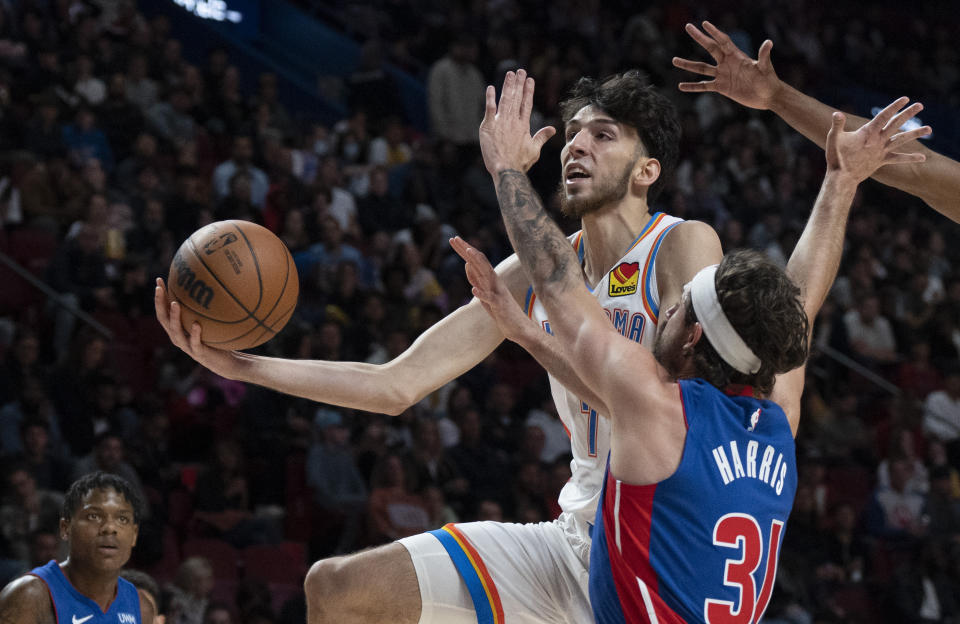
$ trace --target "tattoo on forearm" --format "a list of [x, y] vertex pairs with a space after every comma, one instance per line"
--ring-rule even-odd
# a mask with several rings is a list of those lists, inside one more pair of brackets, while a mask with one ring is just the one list
[[496, 189], [501, 209], [511, 242], [535, 290], [542, 293], [546, 288], [554, 288], [562, 291], [582, 281], [581, 272], [573, 249], [557, 225], [546, 213], [541, 200], [532, 187], [525, 173], [515, 170], [504, 170], [498, 174]]

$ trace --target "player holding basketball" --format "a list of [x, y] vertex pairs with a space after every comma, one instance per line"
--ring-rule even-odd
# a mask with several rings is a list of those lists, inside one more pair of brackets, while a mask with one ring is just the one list
[[69, 542], [69, 557], [62, 564], [52, 561], [11, 582], [0, 592], [0, 624], [136, 624], [153, 622], [154, 610], [149, 602], [140, 600], [137, 589], [129, 582], [119, 576], [122, 567], [129, 559], [137, 538], [140, 520], [143, 514], [143, 502], [127, 481], [114, 475], [98, 472], [84, 476], [72, 484], [66, 494], [60, 521], [61, 538]]
[[[598, 416], [605, 409], [564, 360], [556, 340], [545, 331], [546, 320], [515, 257], [500, 264], [496, 270], [514, 298], [537, 318], [531, 323], [517, 305], [512, 305], [517, 323], [496, 323], [476, 300], [458, 310], [423, 334], [405, 354], [382, 366], [353, 363], [272, 359], [211, 349], [201, 344], [199, 326], [188, 336], [181, 330], [178, 305], [169, 305], [160, 280], [155, 299], [158, 317], [174, 343], [206, 367], [223, 376], [263, 385], [286, 393], [353, 408], [396, 414], [479, 363], [506, 337], [523, 345], [547, 369], [560, 416], [571, 435], [573, 477], [559, 496], [564, 512], [556, 522], [533, 525], [470, 522], [351, 556], [318, 562], [311, 570], [306, 585], [311, 622], [475, 622], [500, 621], [506, 612], [514, 622], [584, 622], [592, 617], [586, 590], [590, 526], [593, 522], [609, 445], [609, 421]], [[572, 238], [587, 277], [620, 333], [651, 348], [660, 311], [679, 301], [684, 285], [703, 267], [718, 262], [722, 255], [718, 237], [709, 226], [649, 211], [649, 204], [676, 162], [680, 127], [672, 104], [633, 72], [605, 81], [581, 80], [564, 106], [566, 133], [562, 195], [565, 211], [582, 219], [583, 231]], [[536, 136], [541, 145], [553, 133], [548, 128]]]
[[[794, 441], [800, 417], [800, 404], [811, 325], [837, 273], [847, 217], [857, 186], [883, 165], [922, 162], [924, 155], [897, 153], [904, 144], [931, 131], [928, 127], [901, 133], [898, 129], [920, 109], [900, 98], [855, 132], [843, 132], [844, 116], [835, 112], [826, 143], [827, 172], [811, 216], [785, 272], [756, 252], [734, 252], [717, 265], [702, 269], [685, 285], [681, 299], [661, 317], [652, 354], [615, 331], [595, 297], [585, 286], [580, 260], [555, 223], [549, 218], [524, 172], [543, 144], [528, 134], [533, 81], [508, 76], [498, 107], [489, 86], [480, 140], [485, 164], [495, 178], [499, 203], [511, 242], [548, 315], [570, 365], [608, 410], [612, 424], [610, 457], [591, 550], [590, 596], [597, 622], [759, 622], [772, 591], [778, 552], [797, 482]], [[476, 295], [493, 314], [511, 305], [484, 255], [456, 241]]]
[[[777, 76], [771, 61], [772, 41], [766, 39], [760, 48], [756, 62], [735, 46], [730, 37], [706, 20], [702, 31], [692, 24], [686, 24], [686, 32], [711, 55], [716, 65], [674, 57], [673, 63], [676, 67], [703, 75], [711, 80], [679, 83], [680, 90], [687, 92], [715, 92], [749, 108], [772, 111], [793, 128], [823, 148], [833, 109], [786, 84]], [[926, 155], [926, 162], [918, 166], [881, 168], [872, 176], [875, 180], [917, 196], [937, 211], [960, 224], [960, 163], [916, 143], [908, 148]], [[868, 121], [863, 118], [848, 114], [845, 129], [854, 130]]]

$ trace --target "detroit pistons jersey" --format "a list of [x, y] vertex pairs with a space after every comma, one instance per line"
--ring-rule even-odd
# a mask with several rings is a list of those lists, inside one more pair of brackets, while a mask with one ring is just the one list
[[44, 565], [31, 570], [30, 574], [39, 578], [47, 585], [58, 624], [141, 624], [140, 599], [135, 586], [123, 578], [118, 578], [117, 594], [106, 612], [102, 611], [98, 604], [90, 598], [80, 593], [67, 579], [58, 563], [53, 560]]
[[681, 462], [673, 476], [651, 485], [631, 485], [615, 479], [608, 469], [593, 531], [589, 578], [590, 597], [597, 624], [697, 622], [749, 624], [759, 622], [770, 599], [777, 570], [778, 554], [797, 485], [794, 439], [786, 416], [776, 403], [747, 396], [729, 396], [700, 378], [679, 381], [687, 432]]
[[[661, 213], [655, 213], [620, 259], [591, 290], [603, 307], [607, 316], [621, 334], [651, 349], [655, 338], [660, 302], [655, 268], [658, 252], [668, 232], [683, 220]], [[608, 419], [563, 386], [551, 376], [550, 381], [552, 395], [560, 418], [570, 438], [572, 455], [571, 468], [572, 476], [559, 495], [559, 504], [564, 512], [573, 516], [576, 528], [585, 543], [589, 543], [589, 526], [593, 522], [600, 494], [610, 439], [610, 424]], [[531, 288], [527, 294], [525, 308], [527, 314], [541, 325], [546, 332], [552, 333], [545, 310]], [[570, 237], [582, 264], [584, 256], [584, 244], [581, 231]]]

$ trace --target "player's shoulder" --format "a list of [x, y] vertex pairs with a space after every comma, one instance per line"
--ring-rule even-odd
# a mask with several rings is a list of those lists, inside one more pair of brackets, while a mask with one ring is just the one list
[[685, 264], [702, 259], [711, 263], [719, 262], [723, 252], [719, 237], [713, 227], [702, 221], [690, 221], [684, 220], [676, 223], [666, 234], [659, 252], [660, 259], [673, 260]]
[[0, 624], [54, 624], [55, 620], [49, 592], [44, 581], [37, 577], [29, 574], [15, 579], [5, 586], [0, 594]]
[[688, 241], [717, 241], [719, 244], [719, 237], [713, 227], [709, 224], [705, 222], [696, 220], [680, 220], [675, 222], [665, 239], [664, 244], [669, 244], [671, 240], [675, 242], [679, 240]]

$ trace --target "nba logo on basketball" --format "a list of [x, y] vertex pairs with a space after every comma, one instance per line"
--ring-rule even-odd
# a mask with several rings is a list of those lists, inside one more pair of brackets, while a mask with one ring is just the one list
[[609, 275], [609, 296], [613, 297], [630, 295], [637, 292], [639, 273], [639, 262], [622, 263], [613, 269]]

